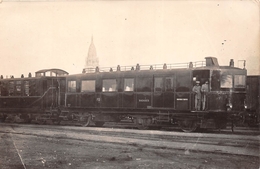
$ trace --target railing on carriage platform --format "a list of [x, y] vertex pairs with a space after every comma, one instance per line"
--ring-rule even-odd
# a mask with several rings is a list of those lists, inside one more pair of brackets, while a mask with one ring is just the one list
[[197, 62], [182, 63], [164, 64], [160, 64], [144, 65], [140, 65], [138, 64], [134, 66], [119, 66], [119, 65], [115, 67], [105, 67], [87, 68], [83, 69], [83, 73], [103, 72], [123, 71], [143, 70], [155, 70], [168, 69], [185, 68], [193, 68], [206, 66], [206, 62], [204, 61], [195, 61]]

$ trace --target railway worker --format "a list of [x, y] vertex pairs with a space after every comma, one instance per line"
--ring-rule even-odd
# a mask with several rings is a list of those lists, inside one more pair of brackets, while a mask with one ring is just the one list
[[196, 85], [193, 87], [192, 91], [195, 92], [195, 110], [200, 110], [201, 102], [201, 89], [200, 82], [198, 81], [196, 81]]
[[208, 81], [206, 81], [205, 84], [203, 84], [201, 88], [202, 98], [202, 110], [205, 110], [206, 100], [207, 93], [209, 92], [209, 88]]

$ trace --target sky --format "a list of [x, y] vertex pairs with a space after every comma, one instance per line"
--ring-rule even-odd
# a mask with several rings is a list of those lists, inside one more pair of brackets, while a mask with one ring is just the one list
[[246, 60], [246, 67], [249, 75], [260, 75], [260, 39], [259, 20], [260, 4], [258, 0], [246, 0], [240, 1], [236, 0], [220, 1], [216, 0], [156, 1], [75, 1], [56, 0], [50, 1], [12, 1], [0, 0], [0, 74], [5, 77], [12, 75], [19, 78], [23, 73], [26, 77], [30, 71], [33, 75], [38, 70], [50, 68], [60, 68], [72, 74], [81, 73], [84, 67], [92, 35], [101, 67], [115, 67], [119, 65], [134, 65], [139, 64], [144, 65], [170, 63], [182, 63], [198, 61], [203, 61], [207, 56], [217, 57], [220, 65], [229, 65], [230, 59], [234, 59], [235, 65], [243, 68], [241, 60]]

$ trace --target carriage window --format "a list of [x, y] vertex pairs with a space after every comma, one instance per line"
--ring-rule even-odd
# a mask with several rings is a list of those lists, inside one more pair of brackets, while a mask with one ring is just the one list
[[173, 78], [171, 77], [166, 77], [165, 80], [165, 90], [168, 91], [173, 91]]
[[156, 78], [154, 78], [154, 91], [157, 92], [162, 92], [163, 88], [163, 78], [159, 77], [161, 78], [158, 77]]
[[235, 75], [234, 78], [234, 87], [237, 88], [245, 88], [245, 82], [246, 84], [245, 75]]
[[68, 81], [68, 92], [76, 92], [76, 81]]
[[42, 82], [41, 82], [38, 80], [30, 80], [29, 87], [29, 93], [30, 91], [29, 95], [32, 96], [39, 96], [42, 92], [43, 91], [41, 86], [42, 86]]
[[16, 81], [16, 95], [21, 95], [21, 81]]
[[106, 79], [108, 80], [103, 80], [103, 84], [102, 89], [103, 92], [112, 92], [117, 91], [117, 86], [116, 79]]
[[222, 75], [221, 78], [221, 88], [232, 88], [233, 84], [232, 79], [232, 75]]
[[81, 83], [81, 92], [95, 92], [95, 80], [83, 80]]
[[36, 76], [37, 77], [45, 76], [45, 74], [43, 73], [37, 73]]
[[192, 72], [186, 71], [182, 71], [184, 72], [179, 72], [176, 77], [176, 92], [188, 92], [190, 89], [190, 73]]
[[152, 83], [152, 78], [138, 78], [136, 82], [137, 93], [138, 92], [151, 92], [151, 91], [152, 87], [151, 89]]
[[14, 82], [12, 81], [10, 82], [9, 83], [9, 96], [12, 96], [14, 93]]
[[134, 91], [134, 79], [124, 79], [124, 91]]
[[24, 81], [24, 91], [26, 96], [29, 96], [29, 81]]
[[7, 85], [8, 87], [8, 82], [3, 82], [1, 83], [0, 81], [1, 95], [2, 96], [8, 96], [8, 88]]

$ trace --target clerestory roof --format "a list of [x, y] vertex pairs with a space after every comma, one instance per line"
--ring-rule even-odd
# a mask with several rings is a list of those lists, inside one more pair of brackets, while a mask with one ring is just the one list
[[58, 69], [55, 68], [51, 69], [43, 69], [36, 72], [35, 71], [35, 75], [36, 77], [41, 76], [57, 76], [68, 75], [69, 73], [61, 69]]

